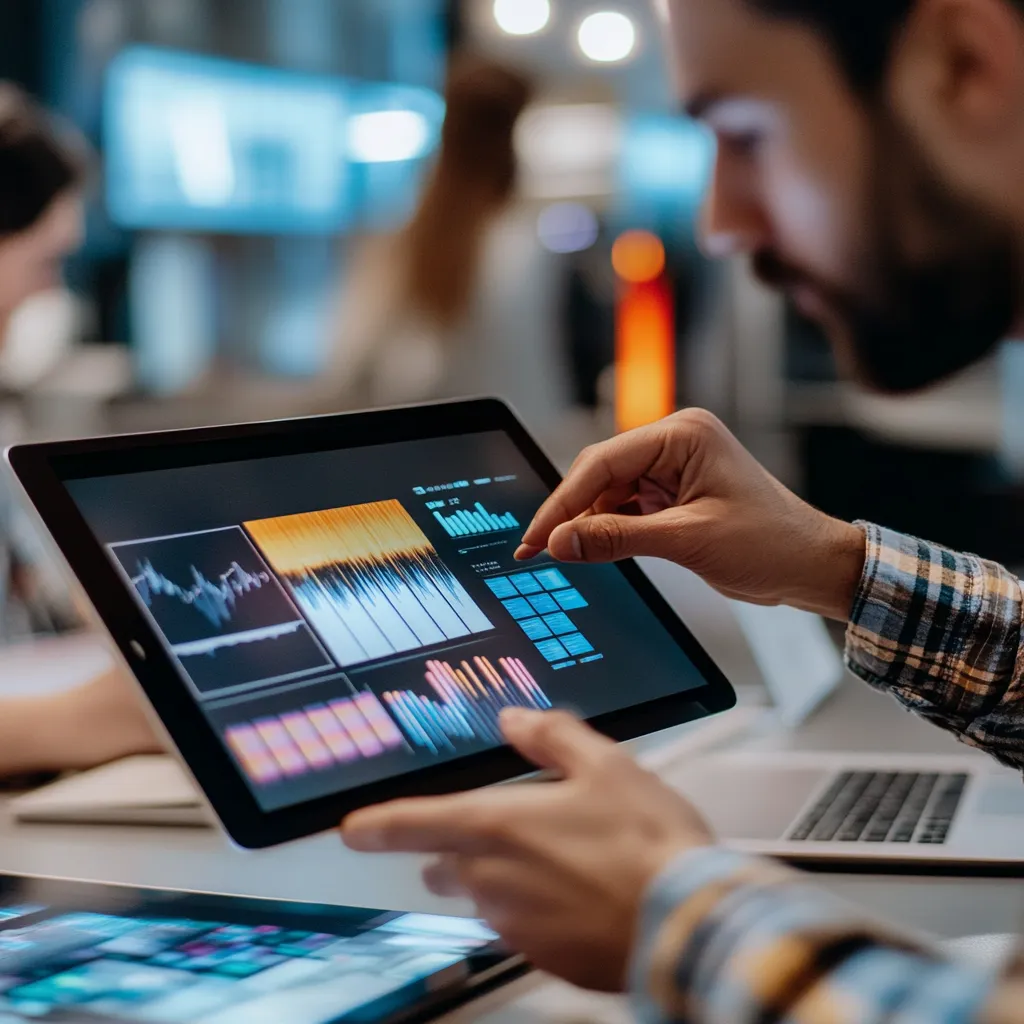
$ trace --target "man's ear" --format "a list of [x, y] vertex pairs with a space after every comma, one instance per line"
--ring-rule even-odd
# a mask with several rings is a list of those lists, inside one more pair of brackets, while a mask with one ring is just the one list
[[914, 129], [928, 150], [936, 153], [961, 151], [966, 147], [990, 148], [1020, 130], [1024, 105], [1024, 16], [1007, 0], [918, 0], [894, 48], [886, 87], [888, 100], [895, 114]]

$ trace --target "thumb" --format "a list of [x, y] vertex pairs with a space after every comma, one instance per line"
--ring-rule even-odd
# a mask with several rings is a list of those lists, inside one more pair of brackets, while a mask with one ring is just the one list
[[564, 711], [551, 711], [541, 712], [512, 708], [503, 712], [501, 720], [502, 729], [507, 742], [526, 759], [540, 768], [553, 770], [565, 777], [577, 775], [588, 770], [618, 748], [614, 742], [598, 733], [574, 716]]
[[682, 509], [675, 507], [654, 514], [639, 516], [615, 514], [597, 514], [581, 517], [563, 525], [552, 533], [548, 546], [549, 553], [559, 561], [601, 563], [614, 562], [633, 557], [656, 557], [680, 562], [688, 527], [688, 517]]

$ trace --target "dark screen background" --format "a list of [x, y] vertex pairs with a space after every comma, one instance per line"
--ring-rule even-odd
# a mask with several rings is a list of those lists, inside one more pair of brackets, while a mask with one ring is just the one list
[[[509, 658], [525, 668], [550, 702], [589, 718], [705, 685], [696, 668], [615, 567], [556, 565], [544, 556], [524, 567], [512, 559], [524, 527], [550, 491], [504, 432], [487, 433], [72, 481], [67, 489], [133, 593], [176, 658], [187, 685], [219, 734], [257, 723], [278, 751], [272, 763], [250, 764], [228, 745], [261, 806], [272, 810], [494, 746], [488, 701], [452, 705], [427, 680], [428, 661], [458, 667], [466, 660], [492, 696], [502, 687], [519, 695]], [[437, 555], [424, 569], [422, 559], [355, 561], [301, 578], [282, 575], [246, 533], [242, 524], [380, 502], [399, 502], [388, 509], [410, 518]], [[433, 642], [420, 644], [390, 630], [391, 653], [346, 663], [331, 618], [347, 599], [358, 615], [380, 603], [399, 610], [424, 635], [401, 602], [429, 612], [439, 592], [465, 623], [465, 635], [443, 620]], [[427, 505], [444, 503], [441, 516], [473, 510], [478, 501], [494, 516], [513, 516], [520, 526], [453, 538]], [[348, 727], [332, 748], [321, 733], [300, 744], [308, 723], [339, 702], [337, 710]], [[352, 717], [380, 728], [352, 753]], [[182, 606], [198, 624], [193, 643], [178, 627]], [[504, 676], [492, 691], [477, 657]], [[419, 718], [403, 718], [393, 702], [394, 694]], [[525, 600], [546, 611], [524, 619]], [[160, 632], [160, 619], [176, 624], [173, 637]], [[289, 740], [275, 722], [294, 730]], [[530, 592], [508, 596], [516, 585]], [[566, 615], [575, 632], [565, 636]]]

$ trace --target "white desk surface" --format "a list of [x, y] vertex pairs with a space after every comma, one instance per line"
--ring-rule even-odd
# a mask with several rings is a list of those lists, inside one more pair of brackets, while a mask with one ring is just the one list
[[[267, 852], [245, 853], [232, 849], [215, 830], [14, 824], [0, 803], [0, 870], [164, 887], [453, 914], [472, 913], [466, 902], [438, 900], [421, 887], [416, 858], [360, 856], [344, 849], [335, 835], [320, 836]], [[918, 928], [949, 938], [984, 933], [1017, 931], [1024, 921], [1024, 882], [1005, 880], [816, 875], [818, 883], [906, 927]], [[791, 749], [863, 750], [925, 752], [957, 751], [957, 743], [851, 679], [799, 734], [758, 741]], [[584, 996], [541, 978], [528, 978], [458, 1012], [451, 1020], [489, 1024], [622, 1020], [622, 1007], [617, 1001]]]

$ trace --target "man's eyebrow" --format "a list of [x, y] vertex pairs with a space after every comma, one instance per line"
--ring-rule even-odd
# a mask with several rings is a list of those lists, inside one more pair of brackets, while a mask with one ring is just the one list
[[706, 117], [709, 110], [726, 99], [725, 93], [715, 90], [708, 90], [696, 94], [682, 104], [682, 112], [692, 120], [700, 120]]

